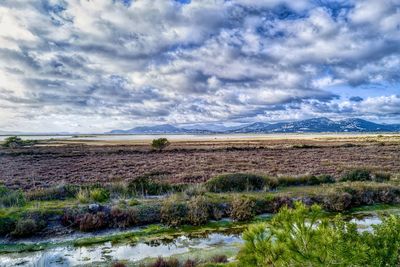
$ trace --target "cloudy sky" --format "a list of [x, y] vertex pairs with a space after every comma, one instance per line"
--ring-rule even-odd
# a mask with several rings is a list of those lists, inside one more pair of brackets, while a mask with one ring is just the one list
[[400, 0], [219, 0], [0, 0], [0, 132], [13, 130], [37, 132], [54, 131], [100, 132], [118, 128], [130, 128], [137, 125], [172, 123], [229, 122], [233, 123], [258, 121], [269, 122], [293, 120], [323, 116], [335, 119], [358, 117], [386, 123], [400, 122]]

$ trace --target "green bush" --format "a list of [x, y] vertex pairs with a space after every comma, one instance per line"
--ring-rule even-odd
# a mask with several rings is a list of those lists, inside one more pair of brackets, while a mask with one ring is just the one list
[[101, 188], [95, 188], [91, 190], [90, 189], [89, 195], [91, 199], [97, 202], [105, 202], [109, 200], [110, 196], [110, 194], [108, 190]]
[[393, 216], [383, 219], [382, 224], [373, 226], [374, 232], [358, 232], [356, 224], [344, 221], [339, 215], [332, 222], [324, 216], [320, 207], [315, 205], [308, 209], [304, 204], [296, 203], [296, 209], [283, 208], [269, 223], [264, 223], [253, 226], [243, 233], [244, 244], [238, 256], [240, 266], [256, 267], [261, 266], [397, 266], [399, 263], [400, 249], [400, 217]]
[[0, 207], [8, 207], [21, 206], [25, 205], [26, 201], [25, 197], [22, 191], [17, 190], [19, 191], [10, 190], [5, 187], [0, 185]]
[[168, 199], [164, 200], [161, 209], [161, 222], [167, 225], [175, 227], [187, 223], [188, 221], [187, 216], [188, 218], [188, 207], [185, 203], [179, 202], [176, 198], [172, 197], [168, 198]]
[[146, 176], [141, 176], [129, 182], [128, 187], [128, 192], [133, 195], [160, 195], [165, 194], [174, 190], [174, 187], [171, 185], [166, 183], [162, 183], [155, 181], [153, 181], [150, 177]]
[[13, 218], [7, 217], [0, 217], [0, 236], [4, 236], [12, 232], [15, 228], [16, 222], [17, 220]]
[[248, 221], [254, 218], [255, 214], [255, 208], [256, 204], [255, 201], [247, 197], [239, 197], [235, 196], [231, 204], [231, 209], [230, 214], [231, 218], [237, 221]]
[[368, 181], [372, 180], [371, 173], [372, 172], [366, 169], [355, 169], [347, 172], [343, 175], [341, 180], [344, 181]]
[[77, 192], [76, 197], [76, 198], [79, 202], [80, 203], [85, 204], [90, 202], [90, 200], [89, 191], [86, 189], [81, 189]]
[[211, 179], [206, 182], [206, 187], [209, 191], [218, 193], [223, 192], [240, 192], [258, 190], [263, 190], [266, 184], [264, 177], [259, 175], [239, 173], [233, 174], [226, 174], [217, 176]]
[[386, 172], [375, 172], [373, 175], [373, 180], [378, 182], [382, 182], [389, 181], [391, 177], [391, 174]]
[[7, 138], [6, 138], [2, 146], [6, 148], [17, 148], [33, 145], [38, 142], [34, 140], [23, 140], [19, 137], [15, 136], [11, 136]]
[[170, 143], [167, 138], [158, 138], [160, 139], [155, 139], [153, 140], [151, 145], [153, 149], [156, 149], [160, 151], [164, 149], [165, 148], [170, 145]]
[[27, 219], [21, 219], [17, 221], [14, 231], [10, 234], [14, 237], [28, 237], [34, 235], [40, 228], [38, 225], [35, 220], [29, 218]]
[[270, 188], [282, 187], [291, 186], [315, 185], [317, 185], [327, 183], [333, 183], [336, 181], [335, 180], [332, 176], [328, 175], [317, 175], [319, 176], [311, 175], [306, 175], [304, 176], [286, 176], [278, 177], [276, 180], [272, 178], [267, 178], [267, 184], [268, 184]]
[[199, 196], [192, 198], [188, 203], [188, 219], [190, 224], [193, 225], [201, 225], [207, 223], [207, 222], [209, 218], [209, 210], [210, 206], [205, 197], [203, 196]]
[[36, 189], [25, 193], [26, 198], [30, 201], [34, 200], [38, 200], [42, 201], [47, 200], [63, 200], [69, 198], [74, 198], [78, 192], [79, 191], [79, 187], [78, 186], [70, 185], [61, 185], [56, 187], [44, 188]]

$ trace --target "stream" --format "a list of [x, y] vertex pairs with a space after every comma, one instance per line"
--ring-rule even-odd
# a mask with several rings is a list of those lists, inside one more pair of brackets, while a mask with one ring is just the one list
[[[0, 267], [18, 266], [41, 267], [94, 266], [110, 266], [109, 263], [117, 260], [124, 260], [138, 263], [146, 259], [155, 258], [159, 256], [166, 257], [172, 256], [185, 259], [189, 258], [200, 258], [206, 256], [220, 255], [223, 254], [233, 257], [238, 251], [242, 243], [241, 234], [221, 232], [215, 231], [200, 237], [191, 237], [187, 235], [182, 235], [172, 240], [159, 240], [148, 242], [143, 242], [121, 243], [113, 244], [109, 242], [82, 247], [66, 246], [60, 246], [34, 252], [12, 253], [0, 255]], [[357, 212], [346, 216], [347, 219], [357, 224], [360, 231], [373, 231], [372, 226], [381, 222], [377, 212], [371, 211]], [[391, 209], [386, 213], [399, 214], [400, 208]]]

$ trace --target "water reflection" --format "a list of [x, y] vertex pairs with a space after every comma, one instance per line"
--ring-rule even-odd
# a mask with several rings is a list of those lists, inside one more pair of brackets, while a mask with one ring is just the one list
[[190, 238], [186, 236], [181, 236], [172, 241], [160, 240], [155, 240], [132, 245], [128, 244], [121, 244], [113, 245], [109, 242], [99, 245], [88, 247], [60, 247], [38, 252], [32, 252], [9, 254], [0, 256], [0, 266], [25, 266], [29, 267], [46, 266], [62, 267], [79, 265], [81, 264], [99, 261], [122, 260], [127, 260], [135, 262], [151, 257], [155, 257], [159, 256], [168, 257], [174, 255], [186, 253], [195, 249], [208, 250], [212, 250], [218, 247], [229, 247], [242, 242], [240, 235], [229, 234], [213, 233], [206, 237], [200, 238]]

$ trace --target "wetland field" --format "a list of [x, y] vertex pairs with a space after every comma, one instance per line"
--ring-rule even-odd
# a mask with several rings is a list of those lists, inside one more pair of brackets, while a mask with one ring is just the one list
[[23, 146], [0, 148], [0, 266], [208, 266], [395, 266], [399, 264], [400, 222], [400, 134], [294, 134], [293, 135], [165, 136], [171, 144], [163, 149], [152, 149], [151, 140], [160, 136], [131, 137], [127, 136], [85, 136], [40, 138]]

